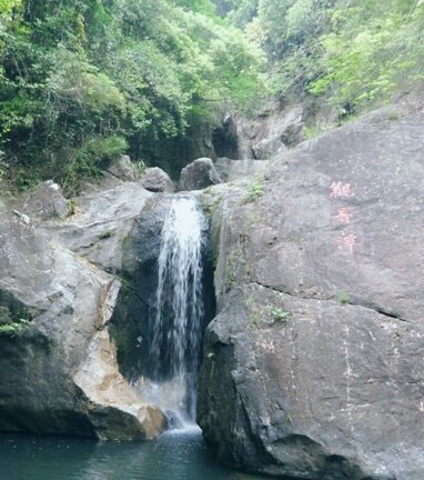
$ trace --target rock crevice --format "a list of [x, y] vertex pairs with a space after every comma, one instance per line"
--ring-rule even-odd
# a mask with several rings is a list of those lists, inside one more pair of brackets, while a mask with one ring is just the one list
[[245, 285], [257, 285], [264, 288], [269, 289], [275, 292], [283, 294], [288, 296], [306, 300], [313, 300], [328, 301], [337, 302], [341, 304], [346, 306], [359, 307], [373, 311], [383, 316], [389, 317], [391, 319], [400, 320], [398, 321], [409, 323], [410, 320], [401, 317], [395, 313], [388, 312], [378, 307], [374, 307], [371, 305], [364, 304], [355, 302], [347, 298], [338, 299], [334, 296], [321, 296], [317, 297], [315, 292], [309, 294], [303, 294], [303, 295], [299, 292], [295, 294], [290, 292], [286, 290], [280, 290], [271, 286], [267, 285], [257, 282], [252, 282]]

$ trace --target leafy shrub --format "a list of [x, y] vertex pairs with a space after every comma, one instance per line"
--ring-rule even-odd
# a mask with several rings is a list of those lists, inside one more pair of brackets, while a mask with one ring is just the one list
[[0, 336], [6, 336], [13, 337], [18, 335], [27, 325], [31, 319], [31, 315], [26, 309], [21, 306], [16, 306], [19, 304], [13, 301], [11, 306], [0, 305]]
[[346, 304], [350, 303], [350, 299], [348, 293], [345, 291], [341, 291], [339, 294], [338, 298], [340, 303], [342, 304]]
[[241, 203], [245, 204], [254, 202], [255, 201], [263, 195], [264, 191], [264, 187], [262, 181], [257, 181], [251, 184], [246, 195], [242, 198]]
[[277, 306], [273, 305], [268, 305], [267, 308], [267, 312], [272, 318], [274, 323], [279, 323], [277, 322], [286, 323], [291, 314], [290, 312], [282, 307]]
[[27, 320], [22, 319], [21, 321], [17, 322], [2, 324], [0, 326], [0, 336], [13, 337], [14, 337], [20, 334], [25, 327], [27, 326], [28, 322]]
[[104, 168], [114, 159], [123, 154], [127, 148], [127, 141], [122, 137], [115, 135], [108, 137], [97, 137], [88, 140], [78, 149], [68, 150], [68, 161], [62, 164], [63, 170], [61, 174], [63, 187], [64, 192], [68, 195], [74, 195], [78, 193], [82, 179], [101, 176]]

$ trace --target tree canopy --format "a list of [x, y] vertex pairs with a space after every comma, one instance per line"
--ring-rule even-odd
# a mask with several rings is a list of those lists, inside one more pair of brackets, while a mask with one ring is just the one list
[[424, 60], [423, 34], [424, 30], [424, 2], [420, 0], [322, 0], [231, 0], [232, 8], [227, 17], [235, 24], [243, 27], [253, 41], [261, 45], [267, 53], [276, 91], [319, 96], [339, 109], [341, 114], [347, 111], [360, 111], [378, 102], [388, 101], [397, 92], [402, 92], [422, 86], [424, 75], [422, 67]]
[[[127, 151], [135, 161], [163, 166], [174, 175], [186, 160], [181, 145], [187, 145], [228, 106], [240, 108], [258, 99], [259, 92], [268, 92], [266, 85], [272, 85], [274, 94], [317, 97], [335, 107], [342, 116], [388, 100], [396, 93], [422, 86], [424, 71], [424, 0], [227, 0], [0, 0], [0, 178], [11, 177], [18, 186], [25, 187], [41, 179], [52, 177], [63, 184], [69, 194], [76, 193], [81, 177], [98, 174], [110, 159]], [[265, 58], [267, 62], [268, 82], [264, 80]]]
[[209, 121], [212, 114], [226, 103], [240, 104], [248, 100], [261, 83], [261, 52], [250, 45], [241, 31], [224, 23], [214, 12], [214, 5], [208, 0], [0, 0], [0, 148], [3, 176], [9, 170], [23, 186], [43, 178], [52, 176], [63, 183], [69, 194], [76, 190], [81, 176], [96, 173], [105, 162], [125, 151], [129, 152], [134, 160], [151, 163], [168, 161], [157, 157], [168, 155], [160, 146], [184, 135], [191, 125]]

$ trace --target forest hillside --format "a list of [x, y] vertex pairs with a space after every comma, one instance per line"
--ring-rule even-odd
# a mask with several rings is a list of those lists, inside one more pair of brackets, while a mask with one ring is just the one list
[[[221, 122], [223, 111], [241, 112], [245, 115], [254, 115], [268, 99], [306, 101], [312, 110], [327, 104], [333, 110], [339, 123], [359, 113], [388, 102], [405, 92], [419, 91], [423, 80], [424, 41], [424, 2], [420, 0], [218, 0], [72, 0], [60, 1], [38, 0], [0, 0], [0, 179], [17, 189], [26, 189], [49, 177], [59, 182], [68, 196], [78, 193], [81, 181], [88, 176], [98, 176], [111, 159], [127, 152], [139, 166], [161, 166], [175, 178], [183, 165], [203, 154], [201, 142]], [[315, 136], [327, 126], [311, 122], [305, 136]]]

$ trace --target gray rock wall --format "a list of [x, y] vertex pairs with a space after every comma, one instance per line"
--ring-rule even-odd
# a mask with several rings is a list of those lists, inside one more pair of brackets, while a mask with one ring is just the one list
[[[424, 124], [410, 112], [383, 110], [278, 156], [269, 168], [251, 182], [214, 186], [199, 195], [211, 219], [214, 251], [209, 258], [209, 274], [214, 263], [218, 315], [207, 328], [199, 396], [199, 420], [207, 441], [221, 462], [276, 476], [287, 475], [304, 480], [388, 480], [422, 480], [424, 471], [424, 326], [423, 322], [424, 194]], [[74, 214], [65, 218], [44, 217], [24, 203], [15, 211], [4, 205], [0, 212], [0, 372], [0, 430], [62, 433], [120, 439], [152, 438], [166, 426], [162, 412], [145, 402], [129, 383], [148, 369], [147, 320], [154, 303], [159, 234], [171, 197], [147, 192], [140, 184], [109, 178], [101, 189], [94, 187], [73, 205]], [[209, 313], [215, 309], [214, 299], [209, 298]]]
[[[92, 184], [81, 197], [71, 202], [72, 213], [65, 218], [54, 215], [41, 215], [50, 205], [49, 184], [45, 184], [15, 206], [3, 208], [0, 217], [0, 347], [0, 430], [71, 434], [121, 440], [152, 438], [162, 432], [168, 422], [157, 406], [146, 403], [142, 392], [133, 385], [142, 382], [149, 369], [149, 321], [155, 302], [161, 230], [173, 196], [149, 192], [138, 183], [123, 181], [107, 175], [99, 185]], [[205, 284], [212, 285], [211, 256], [205, 251]], [[206, 301], [206, 322], [214, 315], [213, 287]], [[59, 189], [54, 189], [62, 203], [68, 206]]]
[[152, 438], [165, 428], [165, 417], [157, 407], [145, 403], [120, 372], [117, 350], [109, 332], [111, 317], [120, 300], [121, 282], [113, 275], [122, 273], [123, 243], [150, 194], [137, 184], [117, 182], [113, 187], [92, 192], [79, 200], [73, 215], [63, 220], [55, 219], [40, 221], [37, 211], [31, 210], [31, 199], [27, 200], [29, 214], [5, 209], [1, 212], [0, 236], [0, 430], [71, 434], [121, 440]]
[[423, 279], [422, 272], [424, 217], [424, 125], [411, 114], [389, 110], [380, 111], [279, 156], [264, 176], [255, 180], [245, 193], [226, 195], [221, 189], [216, 195], [219, 205], [213, 212], [218, 255], [215, 279], [219, 316], [208, 326], [199, 402], [199, 421], [206, 439], [221, 461], [273, 475], [287, 475], [308, 480], [375, 479], [420, 480], [424, 474], [424, 368]]

